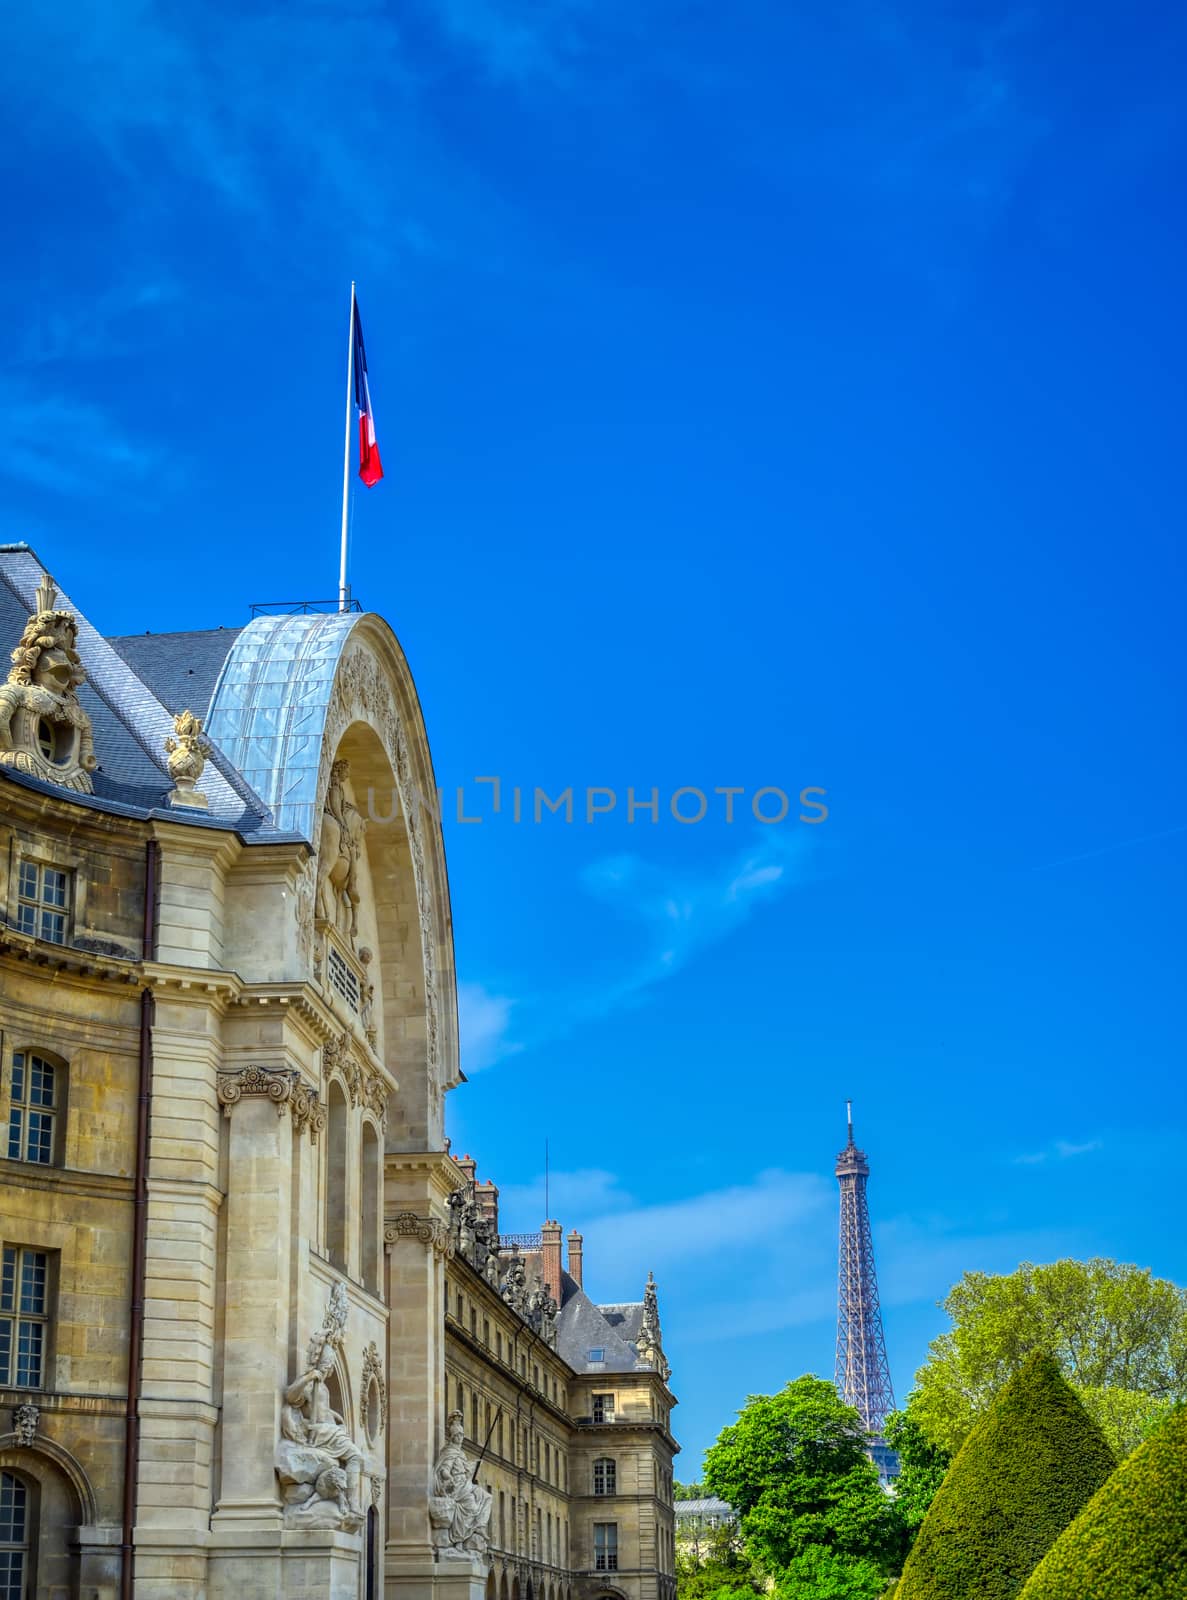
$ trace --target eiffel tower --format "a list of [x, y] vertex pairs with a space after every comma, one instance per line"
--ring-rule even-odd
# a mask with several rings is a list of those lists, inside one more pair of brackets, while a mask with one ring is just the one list
[[835, 1170], [840, 1186], [839, 1271], [835, 1382], [843, 1401], [857, 1409], [865, 1430], [879, 1437], [887, 1414], [895, 1406], [880, 1309], [866, 1190], [869, 1168], [865, 1153], [855, 1146], [851, 1102], [847, 1102], [848, 1143], [838, 1156]]

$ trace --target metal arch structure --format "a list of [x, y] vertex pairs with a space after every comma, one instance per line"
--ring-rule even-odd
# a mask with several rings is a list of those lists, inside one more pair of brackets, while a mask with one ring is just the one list
[[865, 1430], [880, 1437], [886, 1416], [895, 1406], [881, 1315], [867, 1197], [869, 1167], [865, 1153], [855, 1146], [851, 1107], [848, 1103], [848, 1144], [838, 1155], [835, 1171], [840, 1188], [838, 1299], [835, 1382], [842, 1399], [857, 1410]]

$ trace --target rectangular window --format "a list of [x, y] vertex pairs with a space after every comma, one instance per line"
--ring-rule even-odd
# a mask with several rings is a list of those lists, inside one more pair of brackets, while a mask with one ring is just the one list
[[618, 1529], [616, 1523], [594, 1523], [594, 1564], [597, 1571], [618, 1571]]
[[470, 1315], [470, 1331], [472, 1337], [477, 1338], [477, 1328], [478, 1316], [477, 1309], [472, 1305]]
[[615, 1418], [615, 1398], [613, 1394], [595, 1394], [591, 1396], [592, 1414], [592, 1420], [596, 1423], [612, 1423]]
[[616, 1462], [610, 1458], [599, 1458], [593, 1462], [593, 1491], [596, 1496], [612, 1495], [616, 1494]]
[[21, 932], [56, 944], [64, 944], [66, 937], [66, 921], [69, 874], [61, 870], [22, 859], [19, 866], [18, 883], [18, 912], [17, 925]]
[[53, 1161], [55, 1121], [57, 1112], [60, 1074], [53, 1065], [35, 1054], [15, 1053], [12, 1059], [10, 1105], [7, 1154], [9, 1159], [49, 1164]]
[[605, 1358], [605, 1352], [604, 1347], [591, 1348], [588, 1352], [588, 1360], [591, 1362], [604, 1362]]
[[43, 1385], [47, 1335], [47, 1299], [48, 1257], [47, 1253], [4, 1244], [0, 1261], [0, 1386], [39, 1388]]
[[490, 1344], [490, 1328], [489, 1319], [484, 1317], [483, 1322], [483, 1332], [482, 1337], [484, 1345], [489, 1348]]
[[496, 1357], [501, 1362], [503, 1358], [503, 1344], [501, 1331], [496, 1331]]

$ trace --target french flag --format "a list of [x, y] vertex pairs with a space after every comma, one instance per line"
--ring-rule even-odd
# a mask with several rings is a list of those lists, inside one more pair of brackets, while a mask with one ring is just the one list
[[377, 443], [373, 409], [370, 394], [362, 329], [356, 301], [354, 308], [353, 337], [354, 401], [359, 423], [359, 477], [368, 488], [378, 482], [384, 475]]

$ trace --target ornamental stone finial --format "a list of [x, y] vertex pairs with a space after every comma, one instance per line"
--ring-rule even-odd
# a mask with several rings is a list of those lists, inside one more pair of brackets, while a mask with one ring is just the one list
[[77, 648], [77, 619], [68, 611], [53, 609], [58, 593], [47, 575], [36, 590], [35, 607], [11, 656], [12, 665], [0, 692], [0, 763], [52, 784], [88, 794], [93, 790], [91, 774], [99, 764], [94, 754], [91, 721], [76, 694], [87, 678]]
[[195, 789], [212, 747], [208, 739], [203, 735], [201, 719], [187, 709], [174, 717], [174, 734], [166, 737], [164, 744], [168, 757], [167, 767], [176, 787], [168, 797], [171, 806], [205, 809], [209, 803], [206, 796]]

